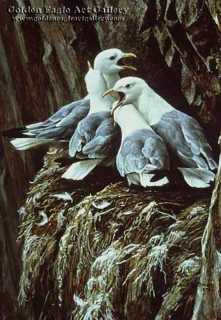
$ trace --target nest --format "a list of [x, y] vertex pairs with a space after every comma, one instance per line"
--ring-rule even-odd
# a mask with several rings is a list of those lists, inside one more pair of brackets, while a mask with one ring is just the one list
[[157, 189], [129, 189], [125, 181], [121, 181], [113, 168], [99, 168], [84, 181], [74, 182], [63, 180], [60, 175], [66, 170], [53, 161], [62, 152], [55, 150], [45, 157], [44, 167], [40, 170], [31, 185], [25, 205], [20, 209], [21, 223], [19, 240], [23, 245], [23, 268], [20, 284], [19, 302], [26, 312], [28, 319], [42, 319], [117, 320], [190, 319], [193, 312], [198, 283], [200, 278], [201, 258], [201, 240], [207, 222], [211, 192], [192, 189], [183, 185], [179, 189], [176, 184]]

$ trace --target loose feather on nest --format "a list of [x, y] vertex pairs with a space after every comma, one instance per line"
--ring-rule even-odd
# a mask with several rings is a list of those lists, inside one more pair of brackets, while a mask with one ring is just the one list
[[[183, 315], [185, 319], [189, 319], [193, 311], [197, 282], [199, 278], [202, 234], [207, 220], [210, 194], [200, 190], [193, 193], [184, 183], [178, 192], [176, 186], [164, 187], [163, 191], [138, 189], [128, 191], [127, 183], [114, 181], [112, 169], [104, 168], [106, 179], [96, 179], [96, 184], [92, 173], [82, 184], [59, 178], [64, 170], [54, 163], [57, 153], [46, 155], [44, 168], [39, 172], [31, 186], [27, 201], [23, 208], [22, 221], [19, 240], [23, 242], [23, 270], [20, 282], [20, 291], [19, 300], [21, 305], [36, 317], [63, 319], [67, 318], [76, 319], [138, 319], [156, 319], [166, 315], [172, 319], [176, 319]], [[63, 192], [67, 192], [65, 199]], [[108, 185], [112, 179], [113, 184]], [[44, 212], [44, 217], [39, 213]]]

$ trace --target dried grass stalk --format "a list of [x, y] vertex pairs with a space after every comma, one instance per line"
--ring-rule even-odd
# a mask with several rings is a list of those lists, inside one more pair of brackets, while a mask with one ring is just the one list
[[[20, 241], [23, 241], [23, 271], [20, 283], [19, 303], [27, 310], [28, 319], [103, 319], [107, 320], [130, 319], [191, 319], [193, 310], [197, 284], [199, 279], [201, 262], [201, 240], [207, 221], [210, 197], [208, 191], [192, 190], [184, 185], [171, 185], [165, 188], [148, 190], [138, 189], [129, 190], [124, 181], [108, 184], [113, 178], [113, 169], [101, 168], [82, 183], [67, 181], [59, 178], [64, 170], [52, 161], [57, 155], [46, 155], [44, 168], [39, 172], [31, 186], [28, 198], [23, 208], [22, 221], [20, 232]], [[95, 179], [100, 173], [102, 178], [94, 183]], [[107, 180], [103, 180], [104, 173]]]

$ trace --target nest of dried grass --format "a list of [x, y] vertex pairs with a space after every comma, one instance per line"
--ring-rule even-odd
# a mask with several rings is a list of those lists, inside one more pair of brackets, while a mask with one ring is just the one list
[[20, 210], [22, 219], [19, 240], [23, 242], [23, 270], [20, 282], [19, 302], [26, 311], [27, 319], [77, 319], [81, 320], [98, 319], [111, 320], [136, 319], [190, 319], [193, 313], [195, 298], [200, 275], [201, 259], [201, 240], [207, 222], [211, 192], [191, 189], [183, 185], [179, 188], [175, 185], [159, 189], [146, 190], [142, 189], [129, 190], [125, 181], [117, 181], [119, 178], [113, 169], [100, 168], [89, 177], [82, 182], [71, 182], [60, 178], [65, 169], [54, 163], [54, 158], [59, 156], [55, 149], [56, 154], [47, 154], [44, 165], [31, 185], [26, 203]]

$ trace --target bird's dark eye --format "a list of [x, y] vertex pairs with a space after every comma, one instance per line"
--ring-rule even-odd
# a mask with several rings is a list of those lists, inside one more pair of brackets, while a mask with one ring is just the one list
[[115, 59], [115, 56], [112, 56], [108, 59], [113, 60]]
[[126, 84], [125, 87], [126, 88], [130, 88], [132, 86], [130, 84]]

